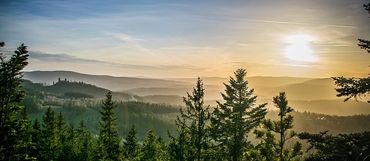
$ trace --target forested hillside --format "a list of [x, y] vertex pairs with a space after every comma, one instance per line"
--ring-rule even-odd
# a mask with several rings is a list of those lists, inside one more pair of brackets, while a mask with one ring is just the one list
[[[74, 82], [62, 79], [51, 85], [46, 85], [34, 83], [27, 80], [23, 80], [23, 86], [26, 92], [26, 96], [24, 102], [30, 112], [31, 118], [41, 120], [42, 116], [47, 108], [51, 107], [54, 111], [62, 113], [65, 117], [67, 122], [77, 126], [80, 121], [84, 120], [87, 128], [93, 132], [98, 132], [99, 109], [105, 94], [109, 90], [81, 82]], [[115, 111], [118, 119], [118, 131], [121, 136], [125, 136], [132, 125], [136, 125], [139, 138], [143, 138], [146, 132], [151, 129], [156, 129], [159, 136], [163, 138], [168, 139], [167, 131], [175, 132], [175, 126], [174, 121], [179, 114], [179, 109], [184, 106], [183, 98], [179, 96], [166, 96], [156, 95], [143, 97], [116, 92], [112, 94], [117, 106]], [[358, 132], [370, 130], [370, 115], [349, 116], [345, 117], [305, 112], [293, 112], [292, 114], [296, 119], [293, 129], [300, 132], [317, 132], [329, 130], [332, 134]], [[299, 108], [304, 102], [291, 101], [290, 105], [295, 109], [299, 109], [306, 108], [308, 112], [314, 107], [319, 107], [323, 109], [336, 104], [329, 105], [324, 102], [317, 101], [317, 106], [304, 106]], [[270, 110], [265, 118], [272, 118], [277, 114], [272, 105]], [[210, 108], [212, 110], [217, 102], [207, 101], [213, 104]], [[364, 111], [368, 110], [368, 105], [364, 102]], [[346, 107], [335, 106], [337, 109]], [[68, 94], [78, 95], [73, 97]], [[310, 104], [310, 101], [305, 104]]]

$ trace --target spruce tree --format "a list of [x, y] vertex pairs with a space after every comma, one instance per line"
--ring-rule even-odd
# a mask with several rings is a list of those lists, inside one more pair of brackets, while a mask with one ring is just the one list
[[[56, 120], [56, 130], [58, 143], [57, 144], [57, 153], [54, 155], [57, 155], [57, 160], [61, 160], [60, 161], [68, 159], [66, 155], [67, 155], [71, 156], [70, 152], [66, 152], [70, 150], [70, 146], [69, 148], [68, 145], [71, 140], [70, 141], [67, 137], [67, 135], [72, 134], [69, 132], [71, 132], [69, 128], [67, 127], [65, 122], [64, 117], [60, 111], [59, 113]], [[72, 132], [73, 134], [73, 131]]]
[[41, 133], [42, 137], [41, 155], [39, 159], [39, 160], [46, 161], [53, 160], [53, 161], [57, 160], [58, 148], [59, 141], [58, 140], [57, 121], [56, 119], [55, 112], [49, 107], [43, 117], [43, 121]]
[[24, 161], [29, 160], [35, 160], [38, 158], [33, 157], [32, 152], [32, 148], [34, 145], [34, 143], [32, 139], [32, 124], [31, 120], [28, 119], [27, 112], [26, 108], [24, 107], [22, 110], [21, 116], [18, 128], [19, 128], [17, 132], [17, 141], [14, 153], [14, 160], [20, 160]]
[[[28, 54], [27, 47], [22, 44], [7, 61], [0, 52], [0, 160], [18, 160], [20, 153], [26, 153], [15, 149], [18, 147], [17, 143], [19, 138], [23, 136], [18, 136], [19, 132], [17, 131], [22, 129], [23, 123], [28, 122], [22, 120], [25, 118], [21, 118], [20, 115], [23, 107], [19, 105], [25, 95], [21, 87], [22, 77], [22, 71], [27, 64]], [[0, 47], [4, 46], [4, 42], [0, 42]]]
[[81, 120], [79, 127], [78, 126], [76, 137], [77, 137], [76, 146], [78, 150], [77, 151], [77, 155], [76, 153], [78, 159], [76, 160], [83, 161], [87, 161], [92, 160], [92, 153], [94, 150], [93, 146], [93, 142], [92, 137], [90, 133], [87, 129], [83, 121]]
[[227, 160], [238, 161], [243, 159], [243, 152], [247, 149], [250, 144], [247, 138], [248, 133], [252, 129], [256, 127], [261, 123], [264, 118], [266, 114], [266, 104], [256, 105], [257, 96], [254, 95], [254, 89], [249, 89], [247, 80], [245, 80], [246, 74], [247, 74], [245, 69], [239, 69], [234, 72], [235, 77], [230, 77], [229, 84], [224, 84], [226, 88], [224, 93], [221, 94], [223, 99], [226, 102], [222, 103], [217, 101], [218, 105], [214, 110], [211, 117], [212, 133], [213, 138], [215, 141], [225, 154]]
[[117, 119], [114, 114], [114, 110], [116, 106], [115, 106], [113, 101], [111, 92], [107, 92], [106, 98], [103, 102], [103, 104], [102, 111], [100, 111], [101, 117], [100, 123], [99, 140], [99, 157], [101, 160], [114, 161], [120, 160], [121, 155], [120, 144], [120, 139], [118, 135], [116, 121]]
[[176, 136], [171, 136], [173, 135], [169, 134], [170, 139], [171, 139], [168, 145], [169, 160], [170, 159], [172, 161], [182, 161], [191, 160], [188, 156], [190, 155], [188, 154], [191, 150], [189, 148], [189, 136], [187, 132], [185, 132], [183, 128], [179, 128], [181, 129], [178, 129], [178, 135]]
[[131, 161], [137, 160], [138, 158], [139, 150], [139, 146], [137, 136], [136, 137], [137, 133], [135, 127], [136, 126], [132, 126], [124, 143], [124, 149], [125, 147], [124, 154], [125, 158]]
[[166, 152], [165, 150], [164, 143], [160, 140], [162, 139], [158, 138], [153, 130], [150, 130], [147, 134], [145, 138], [142, 146], [140, 157], [140, 161], [160, 161], [167, 160]]
[[[268, 119], [263, 122], [263, 126], [268, 131], [263, 131], [257, 132], [257, 138], [263, 138], [262, 149], [264, 156], [268, 156], [275, 153], [276, 158], [272, 156], [270, 158], [266, 158], [266, 160], [274, 160], [279, 157], [279, 161], [286, 161], [299, 159], [299, 158], [302, 153], [301, 149], [301, 145], [299, 142], [295, 142], [292, 148], [286, 148], [286, 142], [296, 136], [296, 133], [292, 130], [293, 126], [293, 117], [290, 113], [294, 111], [288, 104], [288, 100], [287, 100], [285, 92], [281, 92], [279, 95], [273, 98], [273, 104], [277, 107], [279, 111], [278, 115], [280, 120], [274, 121]], [[278, 134], [277, 142], [274, 134]]]
[[37, 118], [33, 123], [31, 133], [31, 137], [33, 145], [31, 149], [31, 154], [33, 158], [40, 159], [41, 157], [42, 142], [43, 144], [42, 139], [42, 133], [40, 124]]
[[[177, 117], [176, 124], [180, 132], [180, 140], [184, 135], [189, 136], [185, 141], [188, 142], [184, 144], [189, 146], [184, 148], [183, 150], [188, 150], [188, 152], [182, 152], [189, 155], [185, 157], [191, 160], [195, 160], [199, 161], [203, 160], [207, 160], [207, 151], [209, 147], [209, 137], [208, 130], [205, 123], [209, 123], [210, 116], [209, 111], [209, 107], [204, 105], [204, 91], [202, 79], [198, 78], [197, 81], [196, 86], [193, 90], [192, 94], [187, 93], [187, 97], [184, 97], [183, 100], [185, 104], [185, 111], [181, 108], [179, 117]], [[181, 134], [181, 132], [185, 132], [187, 134]]]

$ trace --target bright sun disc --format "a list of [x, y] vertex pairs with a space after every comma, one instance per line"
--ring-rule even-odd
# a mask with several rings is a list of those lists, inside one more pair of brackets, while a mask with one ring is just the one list
[[314, 55], [314, 53], [311, 47], [311, 43], [315, 40], [313, 36], [302, 34], [298, 34], [300, 35], [292, 35], [285, 38], [284, 41], [287, 45], [284, 51], [285, 57], [291, 60], [298, 61], [312, 62], [316, 62], [318, 60], [317, 59]]

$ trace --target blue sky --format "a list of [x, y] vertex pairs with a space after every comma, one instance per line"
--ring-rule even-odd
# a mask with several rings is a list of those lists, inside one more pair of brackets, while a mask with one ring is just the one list
[[[127, 76], [166, 77], [228, 76], [235, 68], [246, 67], [251, 75], [291, 76], [306, 77], [325, 77], [337, 75], [362, 76], [367, 74], [370, 57], [356, 46], [357, 37], [370, 38], [370, 20], [362, 8], [363, 1], [339, 0], [265, 0], [231, 1], [212, 0], [202, 1], [189, 0], [185, 1], [124, 0], [110, 1], [102, 1], [92, 0], [88, 1], [68, 0], [58, 1], [48, 0], [14, 0], [12, 1], [1, 1], [0, 12], [0, 40], [6, 42], [7, 46], [4, 50], [12, 50], [21, 43], [28, 45], [31, 52], [30, 64], [26, 70], [70, 70], [87, 73]], [[309, 35], [315, 37], [315, 41], [309, 43], [318, 61], [312, 62], [301, 60], [291, 60], [284, 55], [284, 50], [286, 46], [283, 41], [286, 37], [301, 34]]]

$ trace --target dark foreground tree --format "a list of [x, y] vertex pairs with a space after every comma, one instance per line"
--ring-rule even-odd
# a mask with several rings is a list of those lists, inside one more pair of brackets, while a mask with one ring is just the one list
[[236, 161], [243, 160], [243, 154], [246, 149], [251, 146], [251, 145], [247, 138], [249, 132], [260, 124], [264, 118], [266, 114], [266, 104], [256, 105], [257, 96], [254, 95], [254, 89], [249, 89], [247, 80], [245, 80], [246, 74], [247, 74], [245, 69], [239, 69], [234, 72], [235, 77], [230, 77], [229, 84], [224, 84], [226, 88], [224, 93], [221, 94], [225, 102], [223, 103], [217, 102], [219, 107], [216, 107], [212, 114], [211, 121], [212, 131], [212, 135], [214, 140], [221, 149], [220, 153], [226, 152], [225, 156], [227, 160]]
[[[209, 107], [204, 105], [204, 91], [202, 79], [198, 78], [195, 88], [193, 90], [192, 94], [187, 93], [187, 97], [184, 97], [183, 100], [185, 104], [185, 112], [182, 107], [180, 110], [180, 116], [177, 117], [176, 123], [178, 130], [179, 134], [178, 141], [179, 146], [183, 146], [183, 148], [177, 150], [184, 150], [180, 153], [184, 154], [183, 158], [187, 160], [195, 160], [200, 161], [208, 159], [208, 150], [210, 141], [206, 124], [209, 123], [210, 116], [209, 111]], [[179, 140], [183, 138], [185, 140]]]
[[[357, 39], [359, 40], [359, 44], [358, 44], [361, 48], [365, 50], [369, 53], [370, 53], [370, 40], [361, 39]], [[364, 4], [364, 6], [365, 10], [369, 13], [370, 16], [370, 3], [366, 4]]]
[[[279, 120], [275, 121], [268, 119], [263, 122], [263, 126], [265, 130], [257, 130], [255, 131], [257, 138], [261, 138], [262, 140], [261, 144], [257, 146], [261, 153], [262, 157], [266, 160], [272, 161], [275, 160], [283, 161], [298, 160], [300, 156], [301, 154], [302, 156], [301, 145], [299, 142], [295, 142], [292, 148], [287, 148], [286, 142], [296, 136], [295, 132], [291, 130], [293, 127], [293, 117], [290, 113], [294, 111], [288, 104], [288, 99], [287, 101], [285, 92], [281, 92], [278, 96], [274, 97], [273, 100], [274, 105], [278, 108], [279, 112], [278, 114]], [[277, 140], [275, 134], [278, 134]]]
[[106, 98], [103, 102], [103, 104], [102, 111], [100, 111], [101, 117], [100, 123], [99, 140], [98, 139], [99, 145], [99, 159], [102, 160], [113, 161], [117, 161], [121, 159], [120, 139], [118, 135], [116, 121], [117, 118], [115, 117], [114, 112], [115, 106], [113, 101], [111, 92], [107, 92]]
[[[355, 98], [357, 101], [357, 98], [360, 98], [369, 94], [370, 94], [370, 75], [369, 73], [368, 77], [362, 78], [355, 78], [335, 77], [333, 78], [337, 87], [336, 89], [338, 98], [339, 97], [346, 97], [345, 101], [350, 100], [348, 99]], [[357, 39], [359, 40], [359, 44], [358, 45], [363, 49], [370, 53], [370, 42], [369, 40], [361, 39]], [[365, 10], [367, 10], [370, 16], [370, 3], [364, 5]], [[368, 100], [368, 103], [370, 103], [370, 100]]]
[[45, 113], [44, 117], [43, 115], [43, 120], [41, 133], [42, 139], [40, 152], [40, 156], [39, 160], [45, 161], [50, 160], [57, 160], [58, 154], [59, 141], [57, 127], [57, 119], [55, 115], [55, 112], [49, 107]]
[[[0, 160], [29, 160], [29, 158], [22, 158], [30, 155], [24, 153], [28, 152], [21, 151], [20, 147], [25, 147], [22, 145], [18, 145], [18, 143], [25, 144], [22, 140], [20, 134], [24, 135], [19, 131], [25, 128], [24, 123], [27, 123], [26, 118], [20, 116], [23, 107], [20, 104], [24, 96], [24, 93], [21, 87], [22, 77], [22, 71], [27, 64], [28, 54], [27, 47], [22, 44], [7, 61], [0, 53]], [[5, 44], [1, 41], [0, 46], [2, 48]]]
[[191, 150], [189, 148], [189, 137], [188, 133], [183, 130], [185, 129], [181, 129], [181, 128], [176, 131], [178, 131], [178, 135], [176, 137], [169, 134], [170, 139], [171, 139], [169, 143], [168, 144], [168, 149], [167, 149], [169, 156], [169, 160], [174, 161], [186, 161], [190, 159], [188, 157]]
[[307, 151], [313, 150], [313, 154], [307, 157], [305, 161], [366, 161], [370, 160], [370, 132], [357, 133], [351, 134], [340, 134], [336, 136], [331, 135], [327, 134], [328, 131], [316, 134], [303, 133], [299, 134], [299, 138], [307, 141], [310, 145]]

